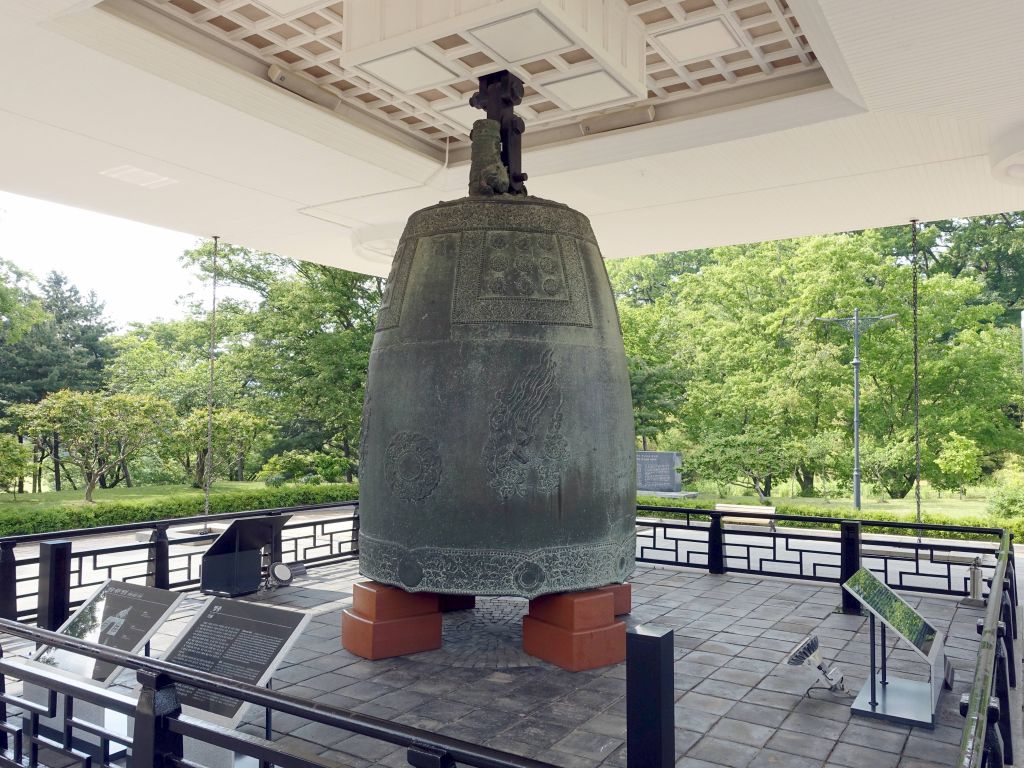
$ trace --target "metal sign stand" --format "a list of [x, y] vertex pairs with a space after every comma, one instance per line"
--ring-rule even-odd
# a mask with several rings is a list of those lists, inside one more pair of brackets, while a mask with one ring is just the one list
[[[887, 673], [887, 655], [886, 628], [893, 629], [897, 636], [907, 640], [869, 601], [847, 588], [847, 592], [857, 598], [868, 611], [869, 621], [869, 678], [851, 706], [851, 711], [857, 715], [930, 729], [934, 729], [936, 705], [943, 686], [952, 689], [953, 671], [944, 654], [944, 635], [937, 629], [926, 654], [911, 642], [906, 643], [929, 665], [929, 681], [916, 681], [889, 677]], [[878, 639], [880, 634], [880, 666], [878, 662]], [[876, 616], [880, 631], [876, 634]]]

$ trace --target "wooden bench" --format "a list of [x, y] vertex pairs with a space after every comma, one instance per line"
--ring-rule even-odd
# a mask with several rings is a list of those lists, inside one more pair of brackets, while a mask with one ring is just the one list
[[[726, 504], [716, 504], [714, 508], [717, 512], [748, 513], [760, 515], [775, 515], [775, 506]], [[767, 525], [773, 533], [776, 529], [774, 517], [732, 517], [722, 515], [722, 522], [735, 525]]]

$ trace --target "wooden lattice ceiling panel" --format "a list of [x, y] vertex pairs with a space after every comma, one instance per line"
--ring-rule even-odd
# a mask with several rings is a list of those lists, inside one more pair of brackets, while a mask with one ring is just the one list
[[[524, 103], [517, 109], [530, 128], [562, 125], [625, 106], [655, 105], [819, 67], [807, 40], [786, 0], [604, 0], [622, 5], [623, 19], [640, 30], [643, 49], [637, 90], [609, 77], [598, 56], [575, 40], [549, 42], [544, 52], [525, 60], [507, 61], [485, 37], [455, 27], [410, 50], [431, 73], [429, 85], [415, 91], [398, 88], [385, 68], [351, 63], [351, 51], [347, 49], [346, 6], [361, 0], [138, 0], [269, 65], [276, 64], [312, 81], [339, 99], [423, 139], [455, 145], [467, 142], [470, 125], [481, 113], [466, 106], [480, 76], [506, 67], [526, 83]], [[598, 94], [599, 104], [581, 103], [579, 93], [579, 84], [587, 94]], [[555, 3], [571, 0], [542, 0]]]

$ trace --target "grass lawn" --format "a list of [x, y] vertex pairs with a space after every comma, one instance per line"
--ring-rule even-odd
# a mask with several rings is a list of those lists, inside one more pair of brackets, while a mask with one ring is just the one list
[[[40, 511], [59, 506], [87, 506], [84, 497], [84, 490], [63, 490], [59, 492], [29, 493], [14, 495], [0, 493], [0, 516], [6, 511]], [[97, 488], [94, 493], [94, 500], [98, 506], [105, 501], [125, 501], [130, 500], [151, 501], [170, 496], [194, 495], [201, 498], [203, 494], [202, 490], [183, 485], [160, 485], [129, 488], [121, 487], [110, 489]], [[211, 489], [211, 495], [243, 491], [265, 490], [267, 486], [262, 482], [239, 482], [217, 481]]]

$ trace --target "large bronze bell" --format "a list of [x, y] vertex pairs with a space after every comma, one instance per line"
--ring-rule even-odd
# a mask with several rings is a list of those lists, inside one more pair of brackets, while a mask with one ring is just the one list
[[474, 126], [470, 197], [422, 209], [410, 217], [394, 258], [373, 342], [363, 420], [360, 477], [360, 572], [370, 579], [409, 590], [451, 594], [532, 596], [592, 588], [624, 581], [633, 570], [635, 545], [635, 443], [628, 371], [614, 301], [600, 251], [587, 218], [564, 205], [525, 195], [523, 175], [501, 160], [502, 124], [486, 119]]

